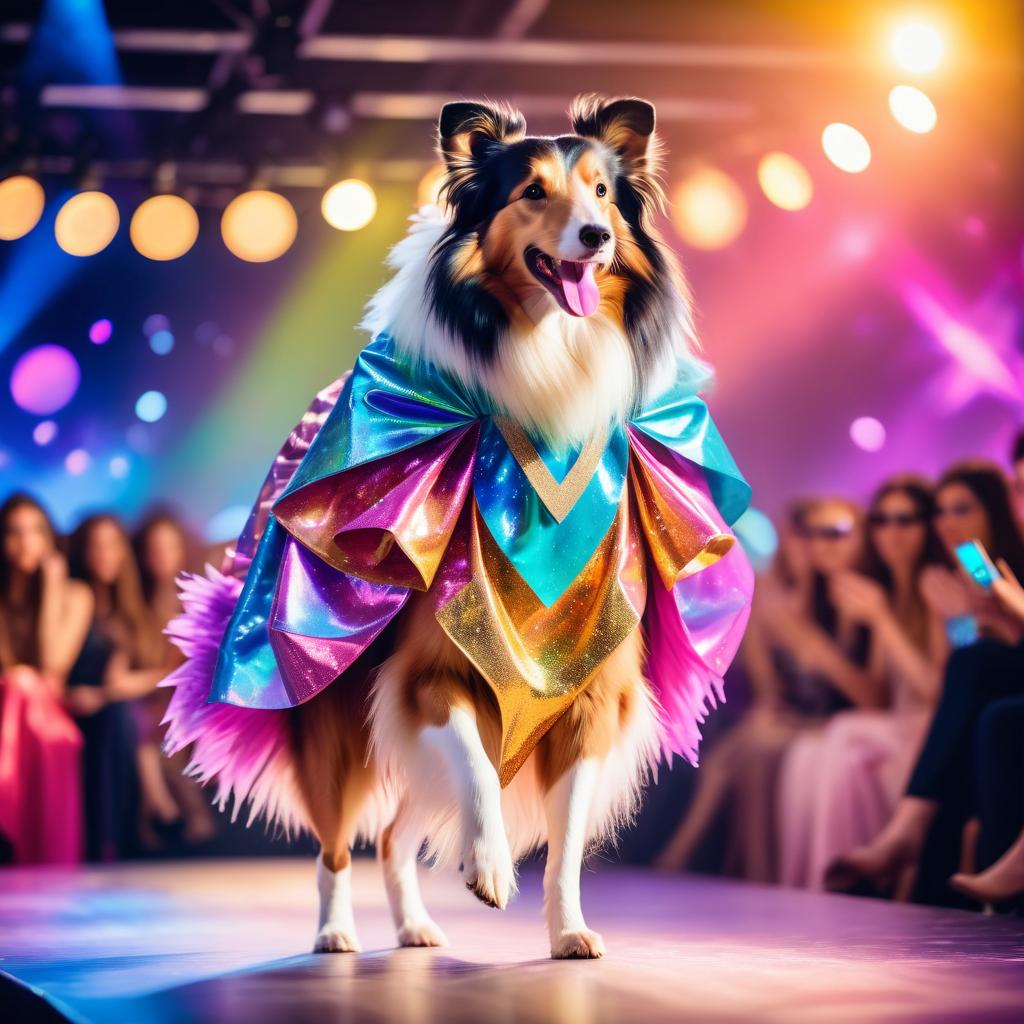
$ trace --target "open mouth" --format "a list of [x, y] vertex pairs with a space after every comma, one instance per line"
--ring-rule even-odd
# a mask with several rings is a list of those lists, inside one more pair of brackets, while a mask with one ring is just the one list
[[600, 294], [593, 275], [599, 264], [592, 261], [575, 261], [555, 259], [535, 246], [529, 246], [524, 254], [526, 265], [537, 279], [548, 289], [565, 312], [575, 316], [589, 316], [596, 310], [600, 301]]

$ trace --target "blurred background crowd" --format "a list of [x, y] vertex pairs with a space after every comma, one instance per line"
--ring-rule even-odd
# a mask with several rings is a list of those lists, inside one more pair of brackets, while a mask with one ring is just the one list
[[[643, 0], [623, 11], [613, 0], [523, 0], [350, 4], [321, 0], [187, 0], [171, 6], [95, 0], [8, 0], [0, 16], [0, 862], [65, 863], [134, 857], [306, 850], [229, 820], [159, 747], [166, 692], [157, 685], [179, 658], [161, 630], [178, 611], [175, 574], [211, 562], [241, 529], [269, 459], [311, 396], [349, 366], [365, 339], [357, 325], [410, 212], [438, 195], [431, 126], [443, 101], [464, 96], [507, 97], [523, 110], [533, 133], [562, 133], [574, 93], [641, 94], [657, 105], [671, 208], [660, 227], [685, 266], [696, 300], [698, 329], [718, 380], [708, 402], [756, 496], [736, 530], [760, 575], [750, 629], [726, 684], [728, 703], [707, 719], [700, 771], [682, 763], [665, 770], [616, 857], [761, 881], [930, 901], [1001, 904], [1024, 889], [1022, 725], [1024, 512], [1024, 193], [1021, 189], [1024, 14], [1013, 0], [948, 2]], [[1001, 578], [987, 590], [968, 580], [953, 555], [957, 542], [978, 539], [997, 563]]]

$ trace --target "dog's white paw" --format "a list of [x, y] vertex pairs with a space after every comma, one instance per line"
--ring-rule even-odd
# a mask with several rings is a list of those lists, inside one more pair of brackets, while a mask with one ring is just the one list
[[447, 939], [440, 927], [428, 917], [417, 920], [406, 920], [397, 933], [398, 944], [403, 947], [438, 947], [447, 945]]
[[604, 956], [605, 948], [601, 935], [589, 929], [583, 929], [576, 931], [564, 931], [552, 939], [551, 948], [551, 958], [556, 959], [596, 959]]
[[507, 839], [503, 833], [497, 840], [477, 838], [469, 846], [463, 858], [463, 869], [467, 886], [484, 904], [499, 909], [505, 909], [514, 887], [514, 868]]
[[361, 952], [362, 948], [353, 930], [341, 929], [327, 925], [318, 932], [314, 944], [313, 953], [328, 953]]

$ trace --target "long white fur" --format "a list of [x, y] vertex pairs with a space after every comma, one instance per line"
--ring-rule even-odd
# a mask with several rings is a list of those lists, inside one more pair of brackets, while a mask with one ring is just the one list
[[532, 325], [529, 330], [518, 329], [500, 345], [494, 362], [484, 367], [432, 316], [428, 290], [429, 256], [448, 225], [439, 208], [426, 206], [412, 218], [407, 235], [389, 252], [388, 264], [397, 272], [371, 299], [362, 326], [373, 334], [388, 329], [401, 349], [412, 358], [426, 361], [453, 375], [473, 392], [483, 391], [495, 410], [506, 414], [558, 446], [582, 443], [612, 422], [625, 420], [639, 394], [651, 398], [665, 389], [676, 377], [681, 366], [690, 372], [695, 383], [708, 381], [710, 370], [693, 352], [693, 333], [688, 311], [681, 307], [677, 322], [663, 325], [670, 343], [665, 358], [648, 380], [638, 381], [630, 346], [620, 325], [599, 311], [588, 317], [575, 317], [562, 312], [552, 298], [542, 291], [523, 307]]

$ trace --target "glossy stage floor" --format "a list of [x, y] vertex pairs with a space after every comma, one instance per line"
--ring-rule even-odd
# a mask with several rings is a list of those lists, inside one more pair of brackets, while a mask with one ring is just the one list
[[527, 870], [514, 905], [503, 914], [478, 905], [452, 875], [425, 873], [426, 900], [451, 941], [447, 949], [395, 951], [379, 875], [372, 860], [356, 861], [357, 915], [365, 954], [309, 955], [314, 909], [313, 864], [300, 859], [183, 862], [76, 871], [0, 869], [0, 1021], [69, 1020], [142, 1024], [149, 1022], [414, 1022], [418, 1024], [557, 1021], [578, 1024], [625, 1021], [762, 1022], [785, 1024], [848, 1022], [1007, 1022], [1024, 1020], [1024, 921], [940, 910], [601, 866], [584, 877], [584, 894], [590, 924], [604, 933], [609, 955], [598, 962], [552, 962], [546, 958], [539, 875]]

